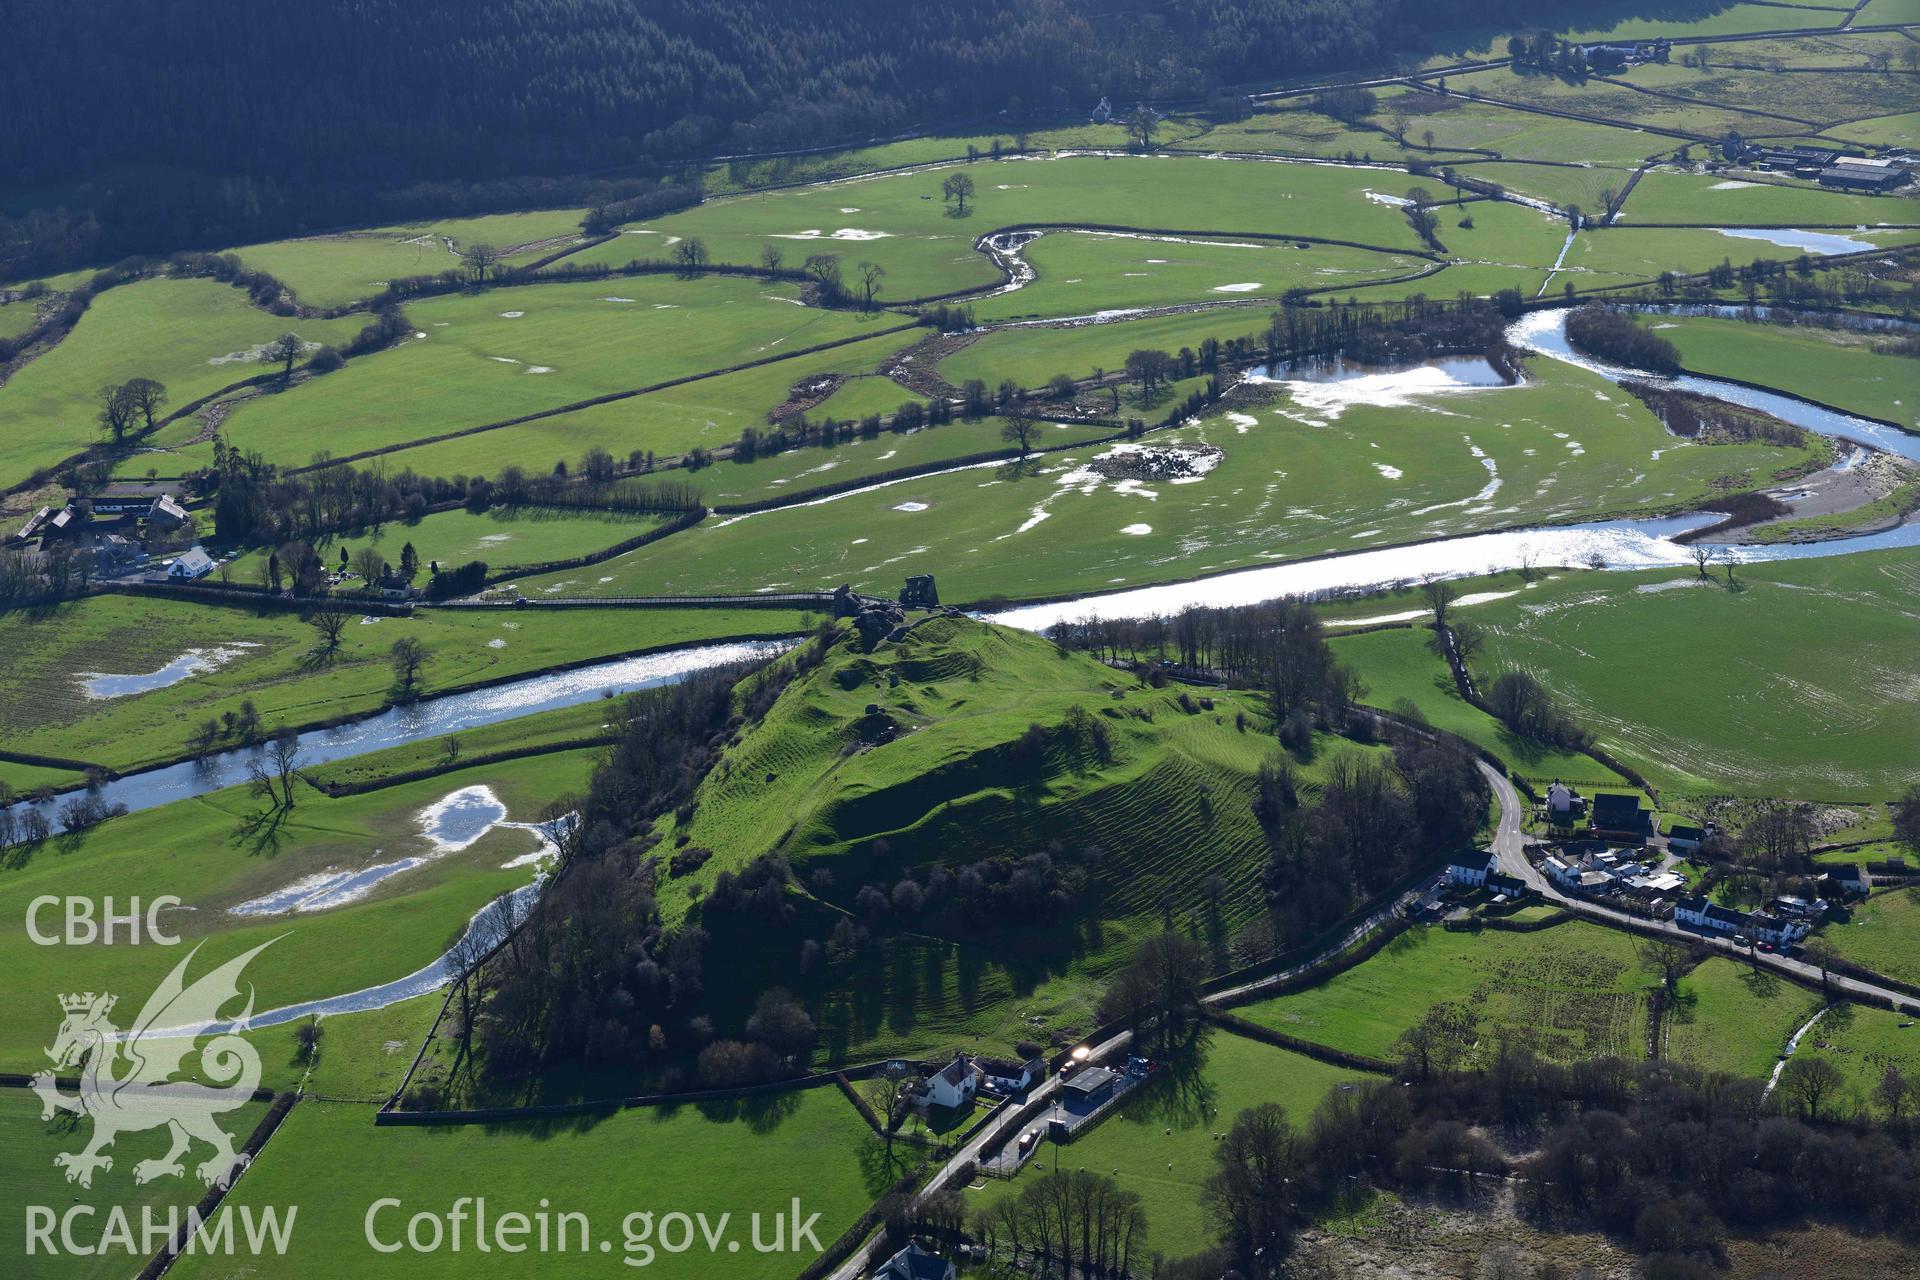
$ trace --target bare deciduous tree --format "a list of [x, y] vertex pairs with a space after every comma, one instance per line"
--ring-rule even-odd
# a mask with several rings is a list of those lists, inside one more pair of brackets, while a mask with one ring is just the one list
[[325, 656], [335, 653], [340, 647], [348, 615], [347, 611], [332, 603], [325, 603], [306, 614], [305, 621], [317, 632], [319, 639], [318, 653]]
[[466, 247], [461, 253], [461, 262], [472, 275], [476, 282], [484, 283], [489, 274], [494, 271], [501, 257], [499, 250], [493, 245], [483, 242], [477, 242]]
[[1005, 441], [1018, 446], [1023, 460], [1028, 456], [1033, 442], [1039, 431], [1039, 422], [1030, 415], [1016, 411], [1006, 413], [1000, 437]]
[[865, 261], [858, 263], [861, 280], [863, 310], [871, 311], [875, 309], [876, 299], [880, 291], [880, 283], [886, 273], [883, 265]]
[[293, 366], [303, 348], [302, 340], [295, 334], [290, 332], [282, 335], [266, 345], [261, 351], [259, 358], [262, 363], [281, 366], [281, 374], [283, 381], [290, 378]]
[[944, 202], [954, 205], [955, 216], [966, 216], [968, 202], [975, 194], [975, 185], [972, 178], [964, 173], [955, 173], [944, 179], [941, 189]]
[[156, 415], [167, 399], [167, 388], [154, 378], [136, 377], [123, 384], [121, 391], [128, 401], [130, 408], [141, 415], [145, 427], [149, 432], [156, 427]]
[[401, 698], [407, 698], [412, 696], [429, 655], [426, 646], [415, 637], [404, 637], [395, 642], [389, 651], [389, 660], [395, 675]]

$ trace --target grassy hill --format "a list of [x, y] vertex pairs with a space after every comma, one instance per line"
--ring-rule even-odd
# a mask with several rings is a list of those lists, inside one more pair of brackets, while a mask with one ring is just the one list
[[[766, 927], [760, 915], [701, 906], [699, 918], [728, 964], [708, 966], [717, 1009], [742, 1006], [773, 980], [798, 988], [818, 1009], [827, 1059], [842, 1060], [966, 1041], [984, 1047], [1088, 1029], [1099, 981], [1142, 935], [1169, 923], [1204, 940], [1224, 966], [1231, 934], [1259, 914], [1267, 843], [1251, 809], [1256, 770], [1281, 753], [1256, 694], [1159, 689], [1027, 633], [963, 618], [939, 616], [869, 654], [849, 637], [785, 691], [764, 718], [731, 746], [690, 807], [663, 822], [664, 846], [719, 850], [695, 872], [663, 881], [660, 899], [669, 922], [683, 920], [720, 877], [772, 852], [790, 859], [797, 884], [789, 927]], [[990, 882], [1025, 868], [1043, 884], [1037, 905], [970, 908], [964, 880], [973, 866]], [[840, 918], [870, 929], [870, 941], [851, 963], [808, 971], [799, 961], [804, 937], [824, 938]], [[928, 882], [937, 866], [953, 879], [951, 891], [912, 910], [876, 910], [864, 887]], [[1340, 753], [1375, 749], [1324, 738], [1298, 773], [1307, 790]]]

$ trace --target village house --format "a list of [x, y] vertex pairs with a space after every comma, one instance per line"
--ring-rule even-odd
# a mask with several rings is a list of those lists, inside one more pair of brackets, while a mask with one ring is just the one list
[[148, 558], [147, 553], [137, 544], [122, 535], [109, 533], [95, 539], [92, 549], [95, 575], [104, 576], [117, 576], [143, 564]]
[[1707, 931], [1728, 935], [1738, 933], [1746, 923], [1746, 917], [1743, 913], [1720, 906], [1703, 894], [1680, 899], [1675, 906], [1675, 918], [1677, 922]]
[[1871, 882], [1869, 876], [1862, 865], [1855, 863], [1844, 863], [1830, 866], [1822, 880], [1822, 890], [1844, 898], [1864, 898], [1870, 893]]
[[1785, 919], [1759, 912], [1745, 913], [1718, 905], [1703, 895], [1696, 895], [1676, 902], [1674, 918], [1677, 922], [1724, 936], [1744, 937], [1751, 943], [1762, 943], [1781, 949], [1793, 946], [1810, 931], [1810, 924], [1803, 920]]
[[1036, 1056], [1024, 1061], [987, 1057], [974, 1058], [974, 1065], [984, 1075], [986, 1085], [997, 1093], [1006, 1094], [1020, 1093], [1046, 1078], [1049, 1069], [1044, 1057]]
[[169, 580], [192, 581], [206, 577], [215, 567], [212, 559], [202, 547], [196, 545], [176, 558], [167, 568], [166, 575]]
[[1707, 833], [1704, 828], [1689, 824], [1674, 823], [1667, 836], [1667, 846], [1673, 853], [1690, 854], [1698, 850]]
[[187, 512], [171, 495], [163, 495], [153, 502], [145, 515], [150, 527], [157, 529], [170, 530], [183, 526], [190, 519]]
[[957, 1273], [954, 1263], [927, 1251], [916, 1242], [911, 1242], [873, 1273], [873, 1280], [955, 1280]]
[[1449, 885], [1479, 888], [1487, 884], [1489, 874], [1498, 863], [1493, 855], [1484, 853], [1462, 857], [1449, 864], [1444, 873], [1445, 880]]
[[970, 1104], [976, 1096], [980, 1074], [966, 1054], [958, 1054], [951, 1064], [926, 1079], [921, 1087], [920, 1098], [927, 1106], [957, 1109]]
[[1585, 816], [1586, 802], [1573, 788], [1557, 780], [1548, 787], [1546, 795], [1546, 813], [1550, 824], [1559, 827], [1569, 827]]

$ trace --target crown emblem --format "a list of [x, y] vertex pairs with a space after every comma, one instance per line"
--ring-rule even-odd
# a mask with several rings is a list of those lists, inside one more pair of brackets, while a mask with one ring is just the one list
[[[83, 994], [64, 995], [60, 997], [60, 1003], [64, 1012], [71, 1013], [87, 1012], [93, 1008], [96, 1001], [95, 993], [87, 992]], [[102, 1015], [111, 1012], [117, 1001], [117, 996], [108, 995], [100, 998], [103, 1002], [99, 1011]]]

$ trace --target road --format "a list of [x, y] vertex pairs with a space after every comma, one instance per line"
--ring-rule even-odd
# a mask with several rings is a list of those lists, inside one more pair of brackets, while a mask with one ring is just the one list
[[[1205, 995], [1204, 1002], [1211, 1005], [1235, 1001], [1289, 980], [1337, 956], [1386, 923], [1430, 887], [1430, 882], [1407, 892], [1363, 920], [1338, 939], [1298, 966]], [[1009, 1107], [958, 1150], [913, 1198], [917, 1206], [959, 1177], [971, 1174], [974, 1163], [986, 1149], [1013, 1137], [1014, 1118], [1024, 1107]], [[864, 1243], [830, 1275], [830, 1280], [858, 1280], [882, 1263], [877, 1238]], [[1088, 1061], [1105, 1063], [1131, 1044], [1131, 1032], [1122, 1032], [1093, 1046]], [[1027, 1095], [1027, 1102], [1050, 1099], [1059, 1090], [1060, 1076], [1054, 1075]], [[1515, 821], [1516, 849], [1520, 829]], [[1503, 823], [1508, 811], [1503, 801]]]
[[[1528, 861], [1525, 852], [1528, 841], [1521, 822], [1527, 805], [1506, 777], [1483, 762], [1479, 764], [1501, 806], [1500, 820], [1492, 846], [1501, 871], [1520, 878], [1550, 901], [1582, 917], [1604, 925], [1650, 931], [1807, 982], [1817, 985], [1823, 980], [1819, 965], [1776, 953], [1752, 952], [1734, 945], [1729, 939], [1698, 933], [1668, 921], [1653, 920], [1619, 911], [1562, 892]], [[1908, 1006], [1920, 1005], [1920, 1000], [1885, 986], [1838, 974], [1829, 974], [1826, 986], [1845, 996], [1885, 1006], [1891, 1001]]]
[[[1530, 807], [1504, 775], [1484, 763], [1479, 764], [1500, 804], [1500, 816], [1491, 845], [1501, 871], [1521, 879], [1546, 899], [1580, 916], [1603, 925], [1656, 932], [1813, 983], [1821, 981], [1819, 966], [1780, 955], [1749, 955], [1726, 940], [1697, 934], [1670, 923], [1632, 916], [1562, 893], [1525, 857], [1528, 839], [1522, 822]], [[1235, 1001], [1291, 979], [1350, 948], [1392, 918], [1430, 886], [1425, 884], [1396, 898], [1303, 964], [1207, 995], [1204, 1002], [1214, 1004]], [[968, 1175], [984, 1150], [1011, 1138], [1014, 1117], [1021, 1108], [1010, 1107], [960, 1148], [913, 1199], [917, 1206], [958, 1177]], [[1920, 1005], [1920, 1001], [1894, 990], [1835, 974], [1829, 977], [1829, 986], [1841, 993], [1883, 1004], [1892, 999]], [[877, 1238], [862, 1245], [831, 1274], [831, 1280], [859, 1280], [883, 1261]], [[1132, 1034], [1124, 1031], [1092, 1047], [1090, 1061], [1106, 1061], [1130, 1045]], [[1028, 1101], [1050, 1099], [1059, 1088], [1061, 1078], [1053, 1075], [1028, 1095]]]

